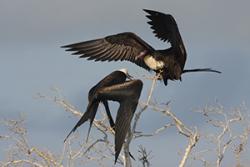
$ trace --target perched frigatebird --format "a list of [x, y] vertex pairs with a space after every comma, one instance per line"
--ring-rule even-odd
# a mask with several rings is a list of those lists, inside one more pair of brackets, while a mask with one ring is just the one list
[[111, 127], [115, 127], [115, 163], [117, 160], [119, 155], [126, 136], [129, 129], [132, 118], [136, 109], [143, 85], [142, 80], [132, 80], [126, 81], [128, 74], [126, 70], [117, 71], [113, 72], [107, 76], [96, 85], [89, 91], [89, 103], [87, 107], [87, 110], [66, 138], [65, 141], [71, 133], [75, 131], [78, 127], [89, 119], [90, 121], [90, 125], [88, 135], [95, 116], [97, 111], [98, 105], [101, 102], [105, 103], [109, 100], [118, 102], [120, 104], [116, 118], [115, 124], [114, 124], [107, 102], [106, 111], [110, 121]]
[[[105, 87], [117, 84], [123, 83], [125, 82], [127, 78], [132, 79], [132, 78], [133, 77], [128, 74], [128, 70], [124, 68], [113, 72], [108, 75], [105, 77], [89, 90], [88, 96], [89, 104], [86, 111], [79, 121], [78, 122], [65, 139], [64, 142], [69, 137], [72, 132], [73, 132], [80, 126], [85, 122], [88, 120], [90, 120], [90, 124], [87, 137], [88, 140], [89, 133], [98, 108], [100, 102], [102, 102], [105, 108], [109, 121], [111, 127], [114, 128], [114, 124], [115, 125], [109, 108], [108, 101], [104, 99], [104, 100], [92, 102], [94, 97], [99, 90]], [[91, 102], [91, 106], [90, 104]]]
[[165, 85], [167, 85], [168, 79], [173, 80], [181, 80], [181, 74], [189, 72], [197, 72], [201, 71], [221, 73], [219, 71], [213, 70], [209, 68], [197, 69], [184, 69], [185, 64], [187, 55], [183, 41], [179, 32], [178, 27], [175, 20], [172, 15], [159, 12], [151, 10], [143, 9], [147, 13], [146, 17], [150, 19], [149, 23], [156, 37], [165, 42], [166, 41], [170, 43], [172, 47], [162, 50], [156, 50], [151, 46], [134, 33], [130, 32], [126, 32], [108, 36], [101, 38], [97, 39], [63, 46], [62, 47], [68, 49], [65, 51], [74, 51], [73, 55], [80, 55], [79, 58], [88, 58], [88, 60], [103, 61], [121, 61], [126, 60], [132, 62], [145, 69], [150, 71], [151, 70], [155, 71], [157, 74], [160, 73], [160, 79], [163, 79]]

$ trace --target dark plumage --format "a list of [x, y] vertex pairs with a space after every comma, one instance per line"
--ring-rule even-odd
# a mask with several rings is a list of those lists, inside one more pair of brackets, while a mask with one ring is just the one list
[[116, 118], [115, 125], [115, 162], [116, 162], [119, 155], [126, 136], [129, 129], [132, 118], [136, 109], [143, 85], [142, 81], [140, 80], [133, 80], [129, 81], [124, 82], [126, 83], [114, 85], [103, 89], [99, 92], [99, 96], [97, 98], [110, 100], [119, 102], [120, 104]]
[[[126, 81], [128, 75], [126, 71], [122, 70], [113, 72], [107, 76], [103, 79], [89, 91], [89, 103], [87, 107], [87, 110], [66, 138], [67, 139], [69, 135], [77, 129], [82, 124], [88, 120], [90, 120], [90, 125], [88, 135], [92, 124], [95, 117], [98, 106], [100, 102], [103, 102], [105, 106], [107, 114], [109, 118], [110, 124], [115, 130], [115, 163], [119, 155], [127, 133], [133, 116], [136, 109], [143, 85], [142, 81], [138, 80], [134, 80]], [[115, 124], [113, 121], [108, 105], [108, 100], [115, 101], [119, 102], [120, 106], [117, 114]]]
[[181, 75], [182, 73], [198, 71], [206, 71], [220, 73], [219, 71], [213, 70], [209, 68], [202, 69], [198, 69], [184, 70], [187, 55], [183, 41], [179, 32], [178, 27], [174, 18], [169, 14], [165, 14], [160, 12], [144, 9], [144, 11], [149, 15], [145, 16], [150, 19], [149, 20], [148, 24], [150, 24], [156, 37], [165, 42], [166, 41], [170, 43], [172, 47], [162, 50], [156, 50], [151, 46], [134, 33], [130, 32], [126, 32], [108, 36], [98, 39], [67, 45], [62, 47], [68, 49], [65, 51], [74, 51], [73, 55], [80, 55], [79, 58], [88, 58], [88, 60], [103, 61], [122, 61], [124, 60], [132, 62], [143, 68], [147, 70], [153, 70], [157, 73], [160, 73], [165, 85], [167, 85], [168, 79], [173, 80], [181, 80]]

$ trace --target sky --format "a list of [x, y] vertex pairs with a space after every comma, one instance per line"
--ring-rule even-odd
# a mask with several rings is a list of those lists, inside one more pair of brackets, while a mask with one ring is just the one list
[[[204, 127], [204, 123], [201, 118], [191, 111], [218, 102], [228, 109], [237, 107], [244, 103], [249, 107], [250, 103], [249, 85], [250, 81], [250, 33], [249, 10], [250, 2], [246, 0], [235, 1], [231, 0], [223, 0], [219, 1], [211, 0], [194, 0], [180, 1], [160, 0], [156, 1], [144, 0], [135, 1], [129, 0], [125, 1], [109, 0], [104, 1], [92, 0], [76, 0], [72, 1], [60, 0], [49, 1], [25, 0], [20, 1], [8, 0], [0, 0], [0, 7], [0, 93], [0, 117], [6, 119], [16, 118], [21, 114], [25, 115], [31, 142], [57, 151], [61, 149], [63, 139], [76, 122], [78, 120], [49, 100], [34, 98], [37, 93], [53, 96], [51, 88], [56, 87], [60, 89], [64, 97], [80, 110], [84, 112], [87, 101], [87, 93], [90, 88], [106, 75], [117, 69], [128, 68], [130, 74], [139, 78], [143, 75], [154, 75], [129, 62], [110, 63], [99, 63], [77, 58], [64, 51], [60, 46], [67, 44], [93, 39], [121, 32], [134, 32], [156, 49], [167, 48], [169, 44], [164, 43], [155, 38], [148, 24], [143, 9], [151, 9], [172, 14], [176, 20], [187, 50], [188, 56], [185, 68], [192, 68], [209, 67], [223, 72], [219, 75], [211, 73], [184, 74], [183, 81], [170, 81], [166, 88], [163, 83], [158, 82], [153, 95], [153, 99], [160, 103], [170, 101], [172, 111], [189, 126]], [[140, 128], [146, 131], [150, 131], [166, 123], [165, 118], [149, 110], [142, 118]], [[165, 148], [171, 147], [170, 150], [174, 151], [173, 145], [179, 145], [179, 136], [174, 133], [165, 132], [156, 139], [163, 141], [166, 137], [176, 141], [176, 143], [167, 142]], [[159, 166], [165, 165], [164, 158], [153, 157], [152, 163]], [[144, 88], [141, 99], [145, 101], [150, 81], [144, 81]], [[168, 164], [175, 166], [178, 162], [173, 158]], [[152, 145], [142, 140], [149, 148], [153, 149]], [[159, 144], [155, 144], [155, 148], [162, 148]], [[176, 154], [166, 153], [174, 158]]]

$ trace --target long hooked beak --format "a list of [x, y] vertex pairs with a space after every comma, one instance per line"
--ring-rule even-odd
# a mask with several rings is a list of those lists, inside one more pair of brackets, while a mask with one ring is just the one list
[[183, 70], [183, 73], [194, 72], [209, 72], [222, 73], [220, 71], [214, 70], [210, 68], [204, 68], [200, 69], [191, 69]]

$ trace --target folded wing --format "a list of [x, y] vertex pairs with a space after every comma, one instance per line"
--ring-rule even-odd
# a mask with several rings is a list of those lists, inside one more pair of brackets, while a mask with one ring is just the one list
[[98, 92], [98, 99], [103, 99], [117, 101], [120, 103], [120, 107], [119, 107], [115, 123], [115, 162], [116, 162], [120, 153], [123, 144], [130, 126], [131, 121], [133, 117], [135, 111], [137, 107], [138, 102], [141, 92], [143, 84], [142, 81], [138, 80], [131, 80], [133, 81], [128, 81], [122, 84], [119, 84], [108, 87], [106, 87]]

